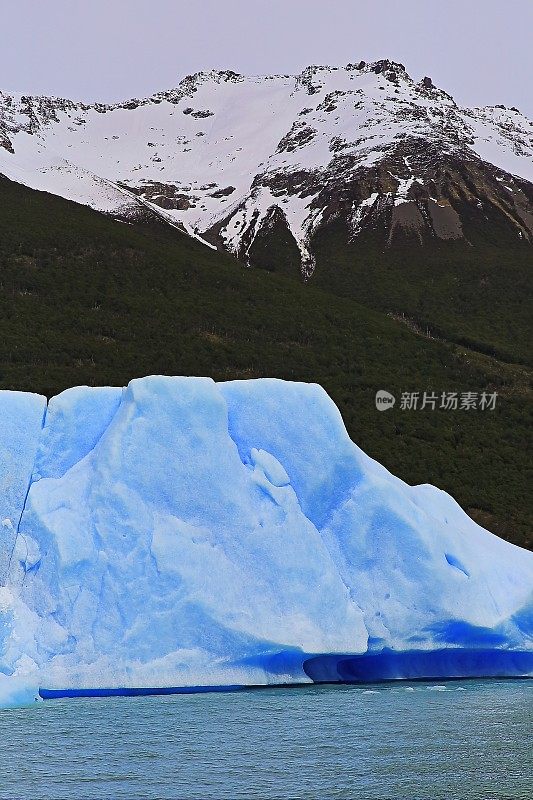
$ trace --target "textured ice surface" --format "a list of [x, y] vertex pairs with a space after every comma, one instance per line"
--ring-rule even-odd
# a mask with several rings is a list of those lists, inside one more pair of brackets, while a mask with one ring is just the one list
[[0, 391], [0, 586], [4, 583], [11, 553], [15, 542], [18, 527], [30, 482], [46, 406], [45, 398], [36, 394]]
[[37, 453], [33, 479], [38, 480], [42, 478], [59, 478], [86, 455], [92, 451], [117, 412], [124, 390], [117, 388], [103, 388], [75, 387], [50, 400]]
[[241, 381], [219, 384], [205, 378], [154, 377], [132, 381], [126, 389], [73, 388], [50, 401], [43, 428], [44, 398], [16, 393], [1, 393], [0, 452], [0, 506], [12, 523], [9, 541], [9, 572], [0, 593], [0, 675], [13, 676], [49, 689], [259, 684], [358, 677], [363, 660], [376, 675], [419, 676], [429, 669], [438, 674], [522, 674], [531, 670], [533, 555], [501, 540], [474, 524], [449, 496], [431, 486], [409, 487], [363, 453], [348, 437], [338, 411], [321, 387], [273, 380]]

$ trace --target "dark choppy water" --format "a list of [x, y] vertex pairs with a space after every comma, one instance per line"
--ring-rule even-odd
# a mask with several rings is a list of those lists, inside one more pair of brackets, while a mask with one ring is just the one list
[[533, 797], [533, 681], [496, 680], [363, 686], [314, 686], [289, 689], [255, 690], [238, 693], [50, 701], [25, 709], [0, 711], [0, 800], [63, 800], [143, 800], [288, 798], [347, 798], [361, 800], [505, 799]]

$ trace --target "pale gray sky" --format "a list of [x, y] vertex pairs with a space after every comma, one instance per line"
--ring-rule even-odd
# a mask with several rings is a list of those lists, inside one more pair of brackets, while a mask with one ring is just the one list
[[533, 119], [533, 0], [0, 0], [0, 89], [63, 96], [75, 99], [110, 101], [148, 95], [154, 91], [175, 86], [184, 75], [201, 69], [226, 68], [249, 74], [296, 73], [309, 64], [343, 65], [349, 62], [387, 58], [404, 63], [413, 77], [429, 76], [464, 105], [503, 104], [517, 107]]

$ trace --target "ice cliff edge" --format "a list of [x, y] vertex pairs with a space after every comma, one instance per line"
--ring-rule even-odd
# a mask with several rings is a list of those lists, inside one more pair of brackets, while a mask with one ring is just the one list
[[496, 537], [475, 524], [448, 495], [429, 485], [410, 487], [363, 453], [348, 437], [337, 408], [319, 386], [268, 379], [218, 383], [206, 378], [151, 377], [132, 381], [126, 389], [77, 387], [50, 400], [26, 393], [0, 392], [0, 699], [26, 680], [49, 690], [258, 684], [308, 681], [505, 674], [518, 675], [533, 673], [533, 555]]

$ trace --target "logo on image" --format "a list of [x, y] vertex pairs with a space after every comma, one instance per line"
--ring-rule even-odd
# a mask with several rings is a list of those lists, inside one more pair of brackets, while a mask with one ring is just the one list
[[396, 401], [396, 397], [387, 391], [383, 390], [377, 390], [375, 398], [375, 402], [377, 410], [382, 411], [388, 410], [393, 407]]

